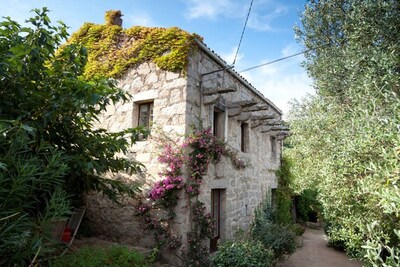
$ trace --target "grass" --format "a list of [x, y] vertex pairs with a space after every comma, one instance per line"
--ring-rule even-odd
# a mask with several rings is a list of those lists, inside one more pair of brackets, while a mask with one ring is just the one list
[[151, 266], [151, 264], [144, 256], [139, 253], [135, 251], [131, 250], [124, 246], [113, 246], [108, 248], [90, 247], [83, 247], [77, 251], [60, 257], [50, 263], [49, 266], [54, 267], [96, 267], [100, 266], [115, 267], [142, 267]]

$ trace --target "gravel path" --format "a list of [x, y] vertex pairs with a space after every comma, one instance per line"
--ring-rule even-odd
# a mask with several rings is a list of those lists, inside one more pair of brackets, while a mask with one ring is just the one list
[[287, 260], [280, 262], [275, 267], [361, 267], [363, 263], [356, 261], [348, 259], [350, 258], [343, 252], [336, 251], [332, 248], [326, 246], [326, 242], [324, 238], [324, 232], [321, 230], [307, 229], [303, 235], [303, 246], [297, 249], [295, 253], [290, 256]]

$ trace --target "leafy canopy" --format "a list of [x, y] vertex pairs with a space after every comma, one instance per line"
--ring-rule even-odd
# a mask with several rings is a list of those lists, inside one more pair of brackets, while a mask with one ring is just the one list
[[56, 50], [67, 37], [67, 27], [61, 22], [56, 26], [51, 25], [47, 8], [41, 10], [34, 10], [35, 16], [27, 21], [31, 26], [26, 28], [7, 17], [0, 24], [0, 259], [0, 264], [23, 265], [37, 254], [45, 253], [48, 242], [43, 242], [43, 233], [48, 227], [48, 223], [66, 216], [72, 204], [66, 199], [75, 200], [85, 192], [92, 190], [101, 191], [116, 201], [121, 194], [135, 194], [137, 187], [120, 181], [103, 178], [105, 174], [123, 171], [135, 172], [140, 171], [141, 164], [119, 156], [125, 153], [140, 131], [136, 129], [128, 129], [122, 132], [110, 133], [103, 129], [94, 128], [94, 124], [102, 111], [112, 102], [126, 101], [130, 98], [121, 90], [115, 87], [113, 81], [102, 78], [86, 79], [82, 76], [87, 59], [85, 48], [73, 44], [67, 45], [61, 50]]

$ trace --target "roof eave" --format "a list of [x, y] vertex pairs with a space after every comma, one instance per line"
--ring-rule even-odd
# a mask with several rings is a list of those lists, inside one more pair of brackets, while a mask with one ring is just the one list
[[227, 71], [237, 79], [246, 87], [251, 91], [262, 99], [268, 104], [272, 107], [281, 115], [282, 115], [282, 111], [270, 100], [267, 98], [252, 85], [244, 78], [232, 68], [221, 58], [215, 53], [208, 48], [204, 43], [197, 39], [195, 39], [196, 44], [209, 56], [218, 63], [221, 67], [226, 69]]

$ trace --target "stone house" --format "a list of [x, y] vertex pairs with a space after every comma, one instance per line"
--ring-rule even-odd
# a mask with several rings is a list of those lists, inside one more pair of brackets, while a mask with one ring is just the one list
[[[131, 65], [117, 79], [118, 86], [133, 95], [130, 103], [118, 103], [110, 106], [102, 118], [99, 126], [115, 132], [129, 127], [144, 126], [152, 129], [149, 137], [143, 138], [134, 145], [127, 157], [135, 159], [145, 165], [147, 170], [144, 176], [120, 175], [143, 182], [144, 191], [161, 178], [157, 175], [164, 166], [157, 161], [157, 156], [160, 151], [158, 135], [178, 143], [186, 135], [192, 132], [192, 125], [211, 128], [214, 135], [227, 143], [246, 163], [246, 168], [238, 170], [224, 157], [217, 163], [211, 163], [202, 184], [199, 198], [205, 205], [214, 220], [214, 236], [209, 244], [211, 250], [215, 250], [217, 239], [223, 240], [232, 238], [237, 230], [248, 229], [254, 215], [254, 210], [266, 196], [267, 191], [277, 187], [277, 178], [275, 172], [280, 167], [281, 142], [289, 132], [282, 120], [282, 111], [263, 95], [215, 53], [204, 44], [201, 39], [196, 37], [192, 41], [185, 68], [179, 71], [165, 70], [150, 60]], [[135, 200], [126, 200], [121, 207], [98, 195], [89, 195], [86, 200], [87, 210], [87, 219], [96, 234], [112, 240], [137, 246], [145, 246], [151, 244], [150, 237], [142, 231], [141, 223], [135, 216]], [[177, 215], [173, 225], [174, 230], [182, 236], [191, 226], [182, 198], [175, 211]]]

